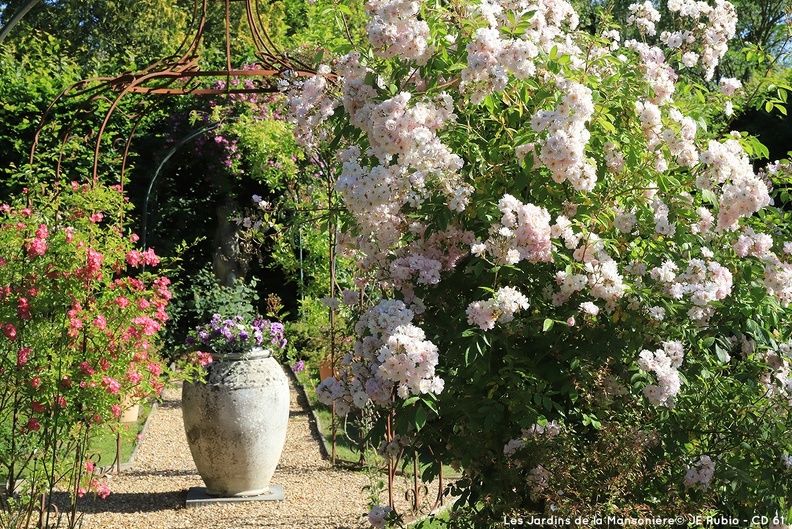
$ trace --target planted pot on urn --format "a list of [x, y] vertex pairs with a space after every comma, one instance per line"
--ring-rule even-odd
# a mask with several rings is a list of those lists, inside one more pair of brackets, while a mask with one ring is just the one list
[[198, 328], [192, 343], [208, 347], [209, 351], [198, 353], [196, 357], [206, 371], [204, 380], [184, 383], [182, 393], [183, 420], [188, 443], [197, 469], [206, 486], [206, 495], [222, 497], [247, 497], [267, 494], [285, 442], [288, 419], [290, 394], [287, 379], [280, 365], [272, 355], [273, 348], [285, 346], [282, 324], [260, 319], [247, 323], [240, 317], [226, 319], [217, 313], [208, 325]]

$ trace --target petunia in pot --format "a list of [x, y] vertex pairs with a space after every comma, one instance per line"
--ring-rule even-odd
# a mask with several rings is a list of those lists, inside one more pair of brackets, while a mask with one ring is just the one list
[[206, 371], [198, 380], [184, 383], [182, 397], [185, 432], [196, 467], [206, 486], [206, 495], [224, 497], [271, 495], [270, 483], [285, 443], [290, 396], [287, 379], [282, 368], [272, 355], [273, 350], [286, 347], [283, 324], [260, 318], [248, 320], [241, 316], [226, 317], [216, 313], [207, 324], [197, 327], [186, 342], [199, 348], [194, 358], [199, 369]]

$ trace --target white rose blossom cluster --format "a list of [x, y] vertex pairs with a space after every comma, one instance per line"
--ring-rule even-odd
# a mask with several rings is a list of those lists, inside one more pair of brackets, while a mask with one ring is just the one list
[[552, 262], [550, 216], [546, 209], [530, 204], [524, 204], [513, 196], [507, 194], [502, 197], [498, 203], [498, 208], [502, 215], [500, 222], [490, 227], [490, 237], [483, 242], [477, 241], [471, 248], [472, 253], [480, 257], [488, 256], [497, 264], [516, 264], [524, 260], [535, 263]]
[[636, 26], [642, 35], [654, 36], [656, 34], [655, 23], [660, 22], [660, 14], [648, 0], [640, 4], [639, 3], [631, 4], [628, 8], [631, 13], [627, 20], [627, 23]]
[[650, 98], [651, 103], [660, 106], [671, 102], [678, 76], [672, 67], [667, 63], [663, 50], [658, 47], [634, 40], [628, 40], [623, 44], [629, 49], [636, 51], [640, 59], [640, 68], [645, 80], [650, 86], [652, 94]]
[[700, 189], [711, 190], [718, 185], [722, 186], [716, 227], [717, 232], [737, 230], [738, 220], [742, 217], [747, 217], [769, 205], [771, 201], [766, 183], [754, 173], [751, 163], [738, 141], [733, 138], [721, 143], [710, 139], [707, 149], [701, 152], [700, 159], [705, 169], [699, 173], [696, 179], [696, 186]]
[[764, 362], [770, 369], [759, 380], [765, 388], [768, 396], [779, 396], [787, 400], [792, 404], [792, 364], [792, 343], [788, 342], [779, 345], [777, 350], [770, 350], [762, 353]]
[[329, 94], [328, 77], [331, 69], [326, 65], [320, 65], [315, 76], [311, 77], [304, 81], [296, 81], [284, 84], [282, 89], [287, 90], [287, 103], [289, 107], [288, 120], [294, 124], [294, 133], [297, 143], [310, 151], [314, 151], [320, 142], [327, 138], [327, 129], [321, 126], [334, 112], [336, 107], [341, 103]]
[[370, 44], [381, 58], [389, 58], [400, 57], [404, 59], [414, 61], [418, 64], [424, 64], [431, 55], [433, 51], [429, 43], [429, 28], [426, 22], [417, 18], [424, 0], [368, 0], [365, 5], [370, 18], [366, 28]]
[[616, 262], [607, 252], [603, 240], [595, 233], [585, 234], [574, 231], [571, 221], [565, 216], [561, 215], [551, 227], [551, 238], [556, 239], [563, 239], [565, 247], [570, 250], [574, 250], [572, 254], [573, 259], [584, 264], [584, 273], [570, 274], [563, 270], [556, 273], [556, 284], [560, 287], [559, 291], [549, 293], [553, 306], [560, 306], [567, 302], [578, 292], [582, 292], [585, 288], [589, 286], [589, 294], [606, 302], [605, 309], [610, 312], [614, 310], [617, 302], [627, 293], [627, 286]]
[[553, 180], [560, 184], [568, 180], [577, 191], [592, 191], [597, 181], [596, 168], [584, 155], [590, 135], [586, 125], [594, 111], [591, 89], [575, 82], [559, 79], [557, 86], [563, 94], [558, 108], [552, 111], [541, 110], [534, 115], [531, 121], [531, 127], [536, 132], [548, 131], [548, 136], [540, 141], [539, 160], [550, 170]]
[[690, 320], [698, 324], [704, 324], [714, 315], [715, 310], [711, 303], [717, 301], [721, 301], [731, 294], [733, 282], [732, 275], [728, 268], [713, 260], [706, 261], [702, 259], [694, 258], [689, 261], [686, 270], [678, 274], [679, 267], [673, 261], [667, 260], [660, 266], [652, 268], [650, 272], [650, 277], [662, 286], [665, 294], [678, 301], [687, 298], [693, 305], [688, 312]]
[[[501, 91], [506, 87], [510, 74], [519, 79], [530, 78], [536, 74], [535, 61], [541, 51], [548, 54], [554, 46], [561, 53], [577, 56], [580, 50], [565, 38], [564, 26], [574, 30], [578, 24], [578, 17], [571, 5], [564, 0], [537, 0], [531, 2], [508, 0], [481, 1], [476, 10], [488, 20], [488, 27], [479, 28], [467, 46], [467, 67], [462, 71], [460, 88], [469, 93], [472, 104], [480, 104], [488, 94]], [[509, 28], [509, 12], [518, 20], [529, 16], [529, 26], [519, 38], [506, 37], [501, 30]]]
[[495, 292], [492, 298], [482, 301], [475, 301], [469, 304], [466, 310], [468, 324], [476, 325], [483, 330], [490, 330], [494, 328], [496, 323], [508, 323], [514, 319], [514, 314], [522, 310], [528, 309], [530, 304], [527, 297], [512, 287], [502, 287]]
[[[350, 121], [368, 134], [369, 148], [365, 154], [356, 146], [349, 147], [340, 154], [342, 173], [335, 186], [346, 206], [358, 221], [361, 232], [359, 248], [367, 258], [362, 264], [364, 269], [371, 268], [381, 260], [407, 230], [407, 223], [402, 211], [405, 206], [418, 207], [436, 189], [446, 196], [448, 208], [455, 211], [463, 211], [469, 201], [472, 188], [462, 180], [459, 171], [462, 167], [462, 158], [453, 152], [438, 138], [437, 133], [456, 118], [451, 98], [443, 92], [433, 98], [414, 101], [411, 92], [404, 91], [384, 101], [374, 102], [376, 90], [365, 83], [367, 70], [359, 63], [359, 55], [353, 54], [342, 59], [339, 70], [343, 77], [343, 104], [350, 116]], [[378, 160], [378, 164], [370, 168], [364, 155]]]
[[708, 490], [715, 471], [715, 464], [709, 455], [701, 455], [695, 466], [688, 468], [684, 478], [684, 483], [687, 488], [693, 488], [701, 490]]
[[531, 495], [535, 498], [545, 490], [548, 486], [548, 481], [552, 476], [550, 472], [541, 465], [539, 465], [530, 470], [525, 482], [530, 488]]
[[[735, 35], [737, 18], [733, 5], [723, 0], [716, 0], [714, 7], [703, 1], [691, 0], [670, 0], [667, 4], [668, 10], [680, 17], [690, 19], [693, 30], [685, 30], [661, 33], [660, 40], [669, 48], [683, 51], [681, 60], [684, 66], [692, 68], [700, 62], [705, 71], [705, 79], [712, 79], [716, 67], [728, 48], [728, 41]], [[690, 51], [694, 46], [698, 46], [698, 52]]]
[[784, 453], [781, 457], [783, 465], [787, 471], [792, 471], [792, 455], [788, 454], [789, 453]]
[[391, 394], [394, 389], [400, 398], [429, 393], [439, 394], [443, 388], [443, 381], [435, 375], [435, 367], [439, 361], [437, 347], [426, 339], [425, 333], [412, 323], [415, 312], [399, 300], [384, 300], [364, 314], [356, 324], [356, 332], [360, 339], [355, 343], [353, 352], [344, 356], [339, 377], [330, 377], [321, 382], [317, 389], [317, 395], [320, 401], [328, 405], [335, 402], [338, 415], [346, 415], [353, 407], [362, 408], [370, 401], [387, 408], [391, 402]]
[[683, 345], [676, 341], [663, 342], [663, 348], [654, 351], [644, 350], [639, 354], [638, 365], [642, 371], [654, 373], [657, 380], [657, 385], [651, 384], [644, 387], [643, 392], [652, 405], [659, 406], [673, 407], [674, 397], [680, 392], [681, 382], [678, 369], [682, 365], [684, 358], [684, 352]]
[[[471, 231], [465, 231], [450, 226], [447, 230], [435, 232], [425, 239], [422, 237], [397, 250], [389, 265], [388, 274], [380, 277], [405, 294], [405, 299], [410, 303], [413, 298], [412, 294], [414, 285], [434, 285], [440, 282], [442, 272], [447, 272], [453, 270], [461, 259], [469, 253], [468, 248], [475, 243], [475, 234]], [[424, 226], [417, 226], [423, 230]]]
[[503, 452], [505, 457], [512, 457], [516, 452], [525, 447], [528, 439], [536, 439], [541, 438], [549, 440], [561, 433], [563, 425], [554, 420], [545, 424], [545, 426], [535, 423], [529, 428], [523, 429], [519, 438], [511, 439], [504, 445]]

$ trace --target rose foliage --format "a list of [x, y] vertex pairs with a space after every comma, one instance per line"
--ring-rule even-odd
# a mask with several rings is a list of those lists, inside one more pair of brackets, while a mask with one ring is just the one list
[[[105, 496], [109, 491], [105, 484], [100, 484], [90, 472], [99, 462], [90, 450], [90, 438], [98, 429], [117, 426], [127, 398], [140, 399], [159, 394], [163, 386], [160, 376], [164, 370], [153, 348], [153, 340], [168, 317], [165, 310], [171, 296], [168, 279], [150, 272], [160, 261], [151, 249], [141, 251], [134, 246], [138, 236], [123, 231], [122, 219], [129, 206], [120, 189], [74, 182], [32, 189], [10, 204], [0, 206], [0, 390], [0, 441], [4, 455], [0, 472], [14, 483], [24, 478], [16, 498], [4, 498], [0, 514], [14, 528], [39, 511], [35, 498], [44, 493], [49, 499], [54, 486], [67, 487], [74, 500], [91, 490]], [[47, 506], [40, 515], [46, 519], [53, 511]], [[76, 520], [73, 508], [68, 526], [73, 526]]]
[[629, 27], [603, 26], [594, 35], [577, 29], [578, 15], [565, 0], [500, 0], [437, 2], [374, 0], [367, 3], [369, 49], [345, 55], [307, 80], [292, 84], [289, 101], [298, 139], [311, 150], [331, 149], [338, 162], [337, 190], [347, 211], [339, 247], [359, 261], [358, 287], [383, 293], [374, 306], [360, 307], [356, 343], [344, 358], [340, 376], [322, 381], [317, 394], [341, 413], [373, 404], [379, 408], [379, 435], [389, 420], [398, 435], [389, 437], [387, 453], [419, 458], [425, 479], [437, 476], [440, 461], [464, 472], [451, 491], [461, 496], [454, 519], [487, 528], [511, 513], [556, 515], [766, 514], [792, 517], [791, 357], [792, 241], [789, 237], [790, 214], [772, 201], [776, 189], [789, 183], [789, 166], [777, 163], [757, 173], [748, 157], [760, 147], [753, 138], [714, 125], [741, 103], [740, 82], [714, 75], [736, 25], [735, 9], [726, 1], [669, 0], [667, 9], [680, 29], [656, 35], [657, 12], [649, 2], [630, 7]]

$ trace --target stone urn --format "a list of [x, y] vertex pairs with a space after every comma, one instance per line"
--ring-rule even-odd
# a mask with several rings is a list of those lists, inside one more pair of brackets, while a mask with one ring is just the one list
[[197, 469], [206, 486], [206, 495], [224, 497], [242, 497], [268, 494], [270, 482], [279, 460], [286, 439], [290, 394], [287, 379], [280, 365], [272, 356], [269, 349], [256, 348], [246, 354], [226, 354], [205, 367], [208, 371], [205, 383], [184, 383], [182, 393], [183, 418], [186, 437]]

